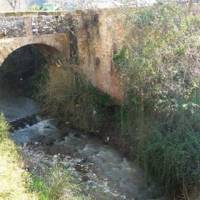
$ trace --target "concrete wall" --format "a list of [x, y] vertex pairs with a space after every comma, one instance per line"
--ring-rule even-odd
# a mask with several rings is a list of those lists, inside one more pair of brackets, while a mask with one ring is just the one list
[[76, 69], [87, 76], [93, 85], [97, 87], [104, 92], [119, 100], [122, 99], [122, 93], [119, 78], [113, 66], [112, 59], [113, 51], [121, 45], [124, 33], [122, 16], [118, 10], [100, 10], [98, 11], [89, 11], [85, 12], [79, 11], [72, 13], [19, 13], [15, 14], [11, 13], [1, 14], [0, 17], [0, 64], [4, 61], [8, 55], [16, 49], [29, 44], [40, 44], [53, 47], [62, 53], [68, 62]]

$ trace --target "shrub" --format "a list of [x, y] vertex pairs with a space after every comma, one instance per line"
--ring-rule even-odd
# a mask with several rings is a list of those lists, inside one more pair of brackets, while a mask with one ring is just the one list
[[159, 183], [163, 185], [166, 191], [171, 193], [182, 192], [186, 195], [193, 187], [200, 184], [200, 144], [200, 137], [199, 132], [195, 132], [181, 133], [175, 131], [172, 133], [153, 133], [146, 138], [141, 150], [140, 151], [140, 161], [145, 169], [146, 169], [146, 173]]
[[122, 105], [121, 118], [122, 135], [128, 135], [129, 145], [134, 148], [138, 159], [145, 170], [147, 175], [161, 183], [168, 193], [174, 193], [178, 192], [184, 194], [184, 199], [187, 199], [188, 192], [193, 188], [199, 184], [200, 180], [199, 162], [200, 162], [199, 152], [200, 142], [199, 138], [200, 128], [199, 124], [200, 118], [200, 103], [199, 99], [200, 91], [200, 79], [199, 56], [200, 42], [199, 37], [200, 31], [199, 18], [194, 16], [188, 15], [184, 8], [175, 4], [165, 3], [158, 3], [153, 6], [140, 9], [133, 12], [128, 9], [126, 25], [128, 32], [124, 42], [124, 47], [115, 54], [113, 58], [117, 69], [121, 76], [126, 98]]

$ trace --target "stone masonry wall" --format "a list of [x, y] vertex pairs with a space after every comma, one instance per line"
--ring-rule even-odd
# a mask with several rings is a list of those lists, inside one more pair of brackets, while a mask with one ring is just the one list
[[124, 33], [122, 16], [118, 10], [109, 10], [100, 10], [94, 11], [88, 10], [84, 12], [80, 11], [70, 13], [62, 12], [45, 13], [41, 12], [37, 13], [6, 13], [4, 14], [0, 13], [0, 64], [5, 60], [7, 56], [15, 50], [26, 45], [33, 44], [41, 44], [55, 48], [66, 56], [66, 60], [76, 69], [87, 76], [91, 83], [102, 91], [109, 94], [117, 99], [122, 99], [122, 93], [119, 78], [112, 61], [113, 52], [120, 47], [123, 40]]
[[24, 36], [26, 35], [25, 26], [24, 18], [20, 17], [14, 18], [16, 17], [4, 17], [0, 16], [0, 36], [1, 38], [6, 37], [19, 37]]
[[[83, 16], [87, 16], [91, 18], [92, 25], [94, 25], [95, 17], [96, 16], [94, 12], [90, 12], [86, 13], [85, 13], [81, 11], [77, 12], [72, 13], [74, 14], [61, 12], [51, 13], [52, 12], [45, 13], [41, 12], [37, 13], [4, 13], [6, 14], [0, 13], [0, 32], [1, 38], [5, 38], [22, 37], [26, 36], [27, 33], [30, 33], [34, 35], [50, 34], [59, 33], [66, 33], [71, 30], [70, 29], [72, 24], [76, 29], [80, 29], [82, 24], [83, 25], [85, 24], [81, 21]], [[94, 17], [94, 21], [92, 23], [92, 21]]]
[[0, 32], [1, 38], [3, 37], [5, 38], [22, 37], [26, 36], [26, 34], [30, 33], [34, 35], [50, 34], [59, 33], [64, 33], [68, 31], [68, 18], [70, 18], [66, 15], [52, 15], [32, 14], [34, 15], [26, 16], [6, 16], [0, 15]]

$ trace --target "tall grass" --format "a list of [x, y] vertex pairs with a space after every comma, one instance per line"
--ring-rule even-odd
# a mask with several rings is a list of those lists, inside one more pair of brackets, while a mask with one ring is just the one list
[[140, 161], [145, 169], [147, 175], [155, 180], [159, 183], [164, 186], [165, 191], [169, 193], [174, 196], [181, 193], [184, 197], [184, 199], [188, 199], [189, 193], [194, 187], [199, 185], [200, 175], [200, 137], [199, 132], [194, 132], [180, 133], [175, 131], [172, 133], [168, 133], [152, 132], [145, 140], [143, 145], [141, 146], [139, 154]]
[[85, 199], [89, 200], [90, 198], [81, 194], [81, 192], [79, 186], [73, 183], [73, 179], [72, 178], [65, 169], [57, 164], [57, 165], [54, 166], [50, 168], [46, 168], [40, 176], [36, 175], [33, 175], [30, 177], [29, 186], [30, 191], [35, 191], [37, 192], [39, 196], [39, 200], [65, 200], [63, 199], [70, 200], [74, 200]]

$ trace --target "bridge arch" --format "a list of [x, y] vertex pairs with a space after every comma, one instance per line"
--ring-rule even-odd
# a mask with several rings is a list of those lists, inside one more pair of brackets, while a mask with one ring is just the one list
[[[16, 50], [24, 47], [28, 45], [34, 45], [41, 49], [43, 52], [47, 53], [48, 51], [49, 50], [51, 54], [50, 48], [51, 50], [53, 49], [61, 54], [63, 54], [63, 56], [67, 57], [68, 53], [68, 40], [66, 34], [50, 34], [48, 35], [43, 35], [38, 37], [36, 36], [22, 37], [17, 39], [9, 38], [5, 39], [3, 44], [0, 47], [0, 67], [2, 64], [10, 54]], [[46, 48], [46, 52], [45, 50]]]
[[[58, 58], [64, 58], [64, 53], [59, 47], [59, 45], [55, 45], [52, 41], [44, 40], [46, 41], [39, 41], [37, 42], [25, 42], [14, 44], [10, 50], [8, 45], [7, 47], [7, 51], [4, 51], [4, 55], [8, 56], [2, 60], [0, 67], [0, 83], [1, 89], [5, 88], [9, 88], [13, 91], [14, 90], [19, 90], [19, 95], [23, 93], [24, 89], [26, 86], [36, 74], [38, 74], [44, 70], [45, 66], [57, 66]], [[48, 73], [47, 71], [44, 72]]]

